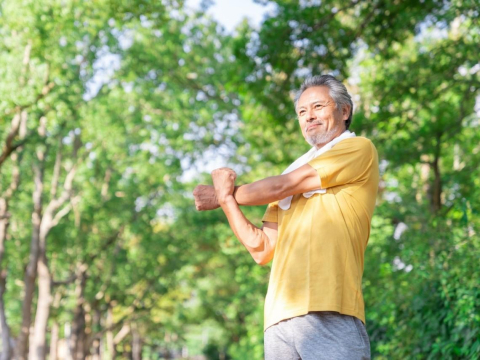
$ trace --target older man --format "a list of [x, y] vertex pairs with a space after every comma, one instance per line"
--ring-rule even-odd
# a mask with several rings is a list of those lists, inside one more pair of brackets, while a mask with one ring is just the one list
[[[273, 261], [265, 307], [265, 359], [370, 359], [369, 339], [365, 329], [365, 315], [361, 284], [364, 265], [364, 253], [369, 237], [371, 220], [375, 204], [379, 177], [377, 152], [370, 140], [356, 136], [348, 130], [352, 119], [353, 104], [345, 86], [331, 75], [311, 77], [303, 83], [295, 99], [295, 108], [302, 133], [312, 149], [290, 165], [282, 175], [271, 177], [238, 187], [233, 186], [236, 176], [232, 169], [224, 168], [212, 171], [213, 187], [199, 185], [194, 192], [197, 210], [208, 210], [221, 206], [234, 233], [259, 265]], [[238, 205], [261, 205], [269, 203], [261, 228], [255, 227], [243, 214]]]

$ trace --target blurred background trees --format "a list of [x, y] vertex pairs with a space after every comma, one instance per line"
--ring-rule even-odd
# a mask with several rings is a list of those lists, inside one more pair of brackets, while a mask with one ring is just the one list
[[[382, 179], [365, 264], [364, 287], [368, 327], [375, 359], [430, 358], [461, 359], [480, 357], [479, 218], [479, 194], [480, 30], [478, 1], [258, 1], [275, 7], [258, 29], [244, 22], [231, 35], [200, 11], [188, 10], [182, 1], [2, 1], [0, 7], [0, 48], [0, 319], [2, 359], [208, 358], [213, 359], [261, 359], [263, 355], [263, 303], [270, 268], [256, 266], [228, 228], [221, 211], [195, 212], [191, 191], [196, 184], [209, 182], [208, 170], [228, 164], [238, 172], [240, 184], [278, 173], [307, 149], [296, 124], [291, 95], [307, 75], [329, 73], [343, 80], [355, 98], [356, 110], [351, 130], [372, 139], [380, 153]], [[259, 222], [264, 208], [245, 208], [248, 217]]]

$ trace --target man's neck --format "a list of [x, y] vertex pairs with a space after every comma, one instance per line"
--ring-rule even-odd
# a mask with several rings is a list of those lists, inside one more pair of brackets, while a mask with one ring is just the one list
[[320, 149], [332, 141], [336, 138], [340, 136], [349, 130], [344, 130], [339, 133], [338, 133], [329, 140], [326, 142], [320, 144], [316, 144], [315, 146], [318, 151]]

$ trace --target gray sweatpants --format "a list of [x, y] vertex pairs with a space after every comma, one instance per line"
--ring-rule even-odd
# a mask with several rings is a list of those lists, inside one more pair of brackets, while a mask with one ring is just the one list
[[359, 360], [370, 359], [370, 342], [364, 324], [357, 318], [335, 312], [313, 312], [306, 315], [285, 320], [268, 328], [264, 334], [265, 360]]

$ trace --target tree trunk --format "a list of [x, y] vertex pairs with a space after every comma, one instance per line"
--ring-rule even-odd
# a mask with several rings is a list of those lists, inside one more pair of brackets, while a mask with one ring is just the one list
[[[13, 164], [12, 173], [12, 180], [9, 187], [4, 191], [0, 200], [0, 330], [2, 342], [2, 352], [0, 355], [1, 360], [11, 359], [13, 347], [13, 342], [10, 336], [10, 329], [7, 322], [7, 318], [5, 314], [5, 308], [4, 297], [7, 285], [7, 271], [3, 266], [3, 260], [5, 253], [5, 243], [7, 239], [7, 235], [9, 222], [8, 203], [17, 189], [20, 182], [20, 170], [18, 164], [20, 161], [23, 146], [19, 146], [10, 156]], [[22, 111], [21, 113], [17, 113], [12, 121], [12, 127], [6, 141], [3, 153], [2, 155], [6, 155], [9, 151], [14, 151], [13, 140], [18, 133], [20, 140], [24, 140], [27, 132], [27, 111]]]
[[[61, 146], [58, 146], [56, 160], [51, 183], [51, 199], [45, 209], [41, 219], [38, 256], [38, 271], [39, 279], [38, 284], [39, 290], [38, 295], [37, 310], [35, 320], [34, 336], [32, 339], [29, 360], [44, 360], [46, 356], [46, 335], [52, 297], [52, 278], [48, 264], [47, 249], [47, 238], [49, 233], [70, 210], [70, 204], [57, 211], [71, 196], [72, 183], [76, 172], [76, 164], [71, 167], [65, 178], [64, 185], [64, 189], [60, 197], [56, 198], [58, 183], [58, 179], [60, 175], [61, 150]], [[74, 146], [75, 153], [79, 149]], [[74, 158], [76, 161], [76, 154]]]
[[53, 217], [53, 213], [57, 207], [52, 206], [53, 201], [48, 205], [42, 218], [40, 233], [38, 265], [38, 294], [37, 309], [35, 319], [35, 324], [33, 337], [30, 343], [31, 347], [30, 349], [29, 360], [44, 360], [46, 357], [46, 340], [47, 328], [50, 311], [50, 307], [52, 300], [52, 278], [48, 264], [47, 251], [46, 252], [47, 242], [47, 237], [52, 228], [56, 225], [57, 221]]
[[73, 358], [72, 354], [70, 350], [70, 346], [69, 345], [71, 341], [71, 324], [67, 322], [64, 326], [64, 336], [65, 336], [63, 344], [64, 349], [64, 352], [62, 360], [73, 360]]
[[6, 272], [3, 270], [0, 275], [0, 325], [2, 344], [0, 356], [0, 360], [7, 360], [11, 358], [12, 348], [10, 342], [10, 331], [6, 320], [4, 304], [3, 298], [5, 290], [6, 285], [5, 284]]
[[[45, 149], [37, 150], [38, 163], [34, 165], [34, 176], [35, 188], [33, 194], [33, 201], [34, 209], [32, 213], [32, 235], [30, 249], [29, 261], [26, 269], [24, 282], [25, 286], [24, 291], [24, 299], [22, 305], [22, 323], [16, 346], [15, 353], [17, 360], [26, 360], [28, 352], [29, 332], [31, 321], [32, 303], [33, 299], [39, 254], [39, 249], [42, 214], [42, 198], [44, 182], [44, 173]], [[43, 139], [46, 135], [46, 117], [41, 117], [38, 132]]]
[[57, 360], [58, 356], [58, 352], [59, 332], [59, 325], [57, 321], [55, 321], [52, 326], [51, 334], [50, 347], [50, 351], [49, 360]]
[[439, 158], [437, 157], [436, 156], [432, 164], [432, 168], [434, 173], [434, 177], [432, 189], [432, 193], [431, 204], [433, 213], [438, 213], [442, 206], [441, 196], [442, 194], [442, 187], [441, 176], [439, 166]]
[[0, 197], [0, 328], [2, 344], [2, 351], [0, 359], [2, 360], [6, 360], [10, 358], [12, 350], [10, 346], [10, 331], [7, 322], [5, 313], [4, 300], [4, 295], [6, 288], [6, 270], [2, 267], [3, 262], [4, 250], [6, 236], [8, 225], [7, 210], [7, 206], [8, 202], [4, 199]]
[[52, 282], [45, 251], [45, 240], [43, 235], [42, 237], [40, 249], [40, 253], [38, 264], [38, 298], [34, 329], [33, 337], [32, 337], [30, 345], [29, 360], [44, 360], [46, 356], [46, 337], [48, 320], [50, 311], [51, 297], [51, 284]]
[[[10, 155], [13, 167], [12, 170], [12, 179], [8, 188], [4, 191], [0, 200], [0, 330], [2, 342], [2, 352], [0, 355], [1, 360], [11, 359], [13, 347], [12, 340], [10, 336], [10, 330], [7, 321], [5, 312], [4, 299], [6, 288], [6, 283], [7, 271], [3, 266], [3, 262], [5, 250], [5, 243], [7, 239], [7, 235], [9, 224], [9, 217], [8, 208], [9, 202], [19, 185], [20, 181], [20, 172], [18, 164], [20, 162], [23, 146], [20, 146]], [[26, 137], [27, 126], [27, 114], [25, 110], [20, 113], [16, 115], [12, 122], [12, 129], [8, 136], [6, 145], [8, 149], [8, 138], [12, 141], [17, 132], [21, 141]], [[11, 142], [12, 149], [14, 148]]]
[[47, 208], [41, 222], [39, 242], [39, 252], [37, 268], [38, 274], [38, 297], [34, 328], [30, 343], [29, 360], [44, 360], [46, 357], [46, 337], [48, 320], [50, 312], [50, 307], [52, 300], [52, 279], [48, 265], [48, 261], [46, 253], [46, 242], [48, 234], [52, 227], [52, 217], [51, 213]]
[[109, 355], [109, 359], [114, 360], [116, 356], [116, 350], [114, 341], [113, 326], [114, 325], [113, 318], [113, 312], [112, 307], [109, 303], [107, 314], [107, 319], [106, 323], [107, 329], [106, 335], [107, 341], [107, 346]]
[[33, 196], [34, 206], [34, 210], [32, 214], [32, 221], [33, 225], [30, 249], [29, 262], [26, 269], [24, 281], [25, 287], [25, 293], [22, 308], [22, 324], [16, 346], [16, 358], [19, 360], [26, 360], [28, 352], [29, 330], [31, 324], [32, 308], [32, 304], [35, 286], [35, 282], [37, 274], [37, 268], [39, 252], [39, 246], [41, 219], [42, 207], [43, 174], [43, 170], [42, 166], [37, 166], [35, 169], [35, 190]]
[[132, 360], [141, 360], [142, 358], [142, 342], [140, 334], [136, 326], [137, 325], [135, 325], [131, 327], [132, 335]]
[[435, 148], [434, 159], [432, 163], [430, 164], [434, 174], [434, 177], [431, 192], [431, 208], [433, 213], [436, 214], [441, 210], [442, 204], [442, 183], [440, 167], [441, 148], [442, 132], [436, 134], [436, 143]]
[[73, 359], [78, 360], [83, 360], [86, 356], [86, 351], [85, 347], [86, 343], [86, 335], [85, 331], [86, 327], [84, 303], [85, 303], [84, 293], [86, 282], [86, 272], [87, 268], [84, 264], [80, 264], [78, 273], [75, 292], [77, 300], [76, 307], [74, 311], [74, 315], [72, 327], [72, 334], [70, 344], [71, 351]]
[[98, 308], [94, 307], [93, 312], [93, 316], [90, 337], [87, 343], [85, 351], [88, 354], [90, 346], [91, 343], [92, 351], [91, 360], [101, 360], [102, 358], [101, 354], [102, 342], [102, 335], [96, 335], [101, 325], [101, 312]]

